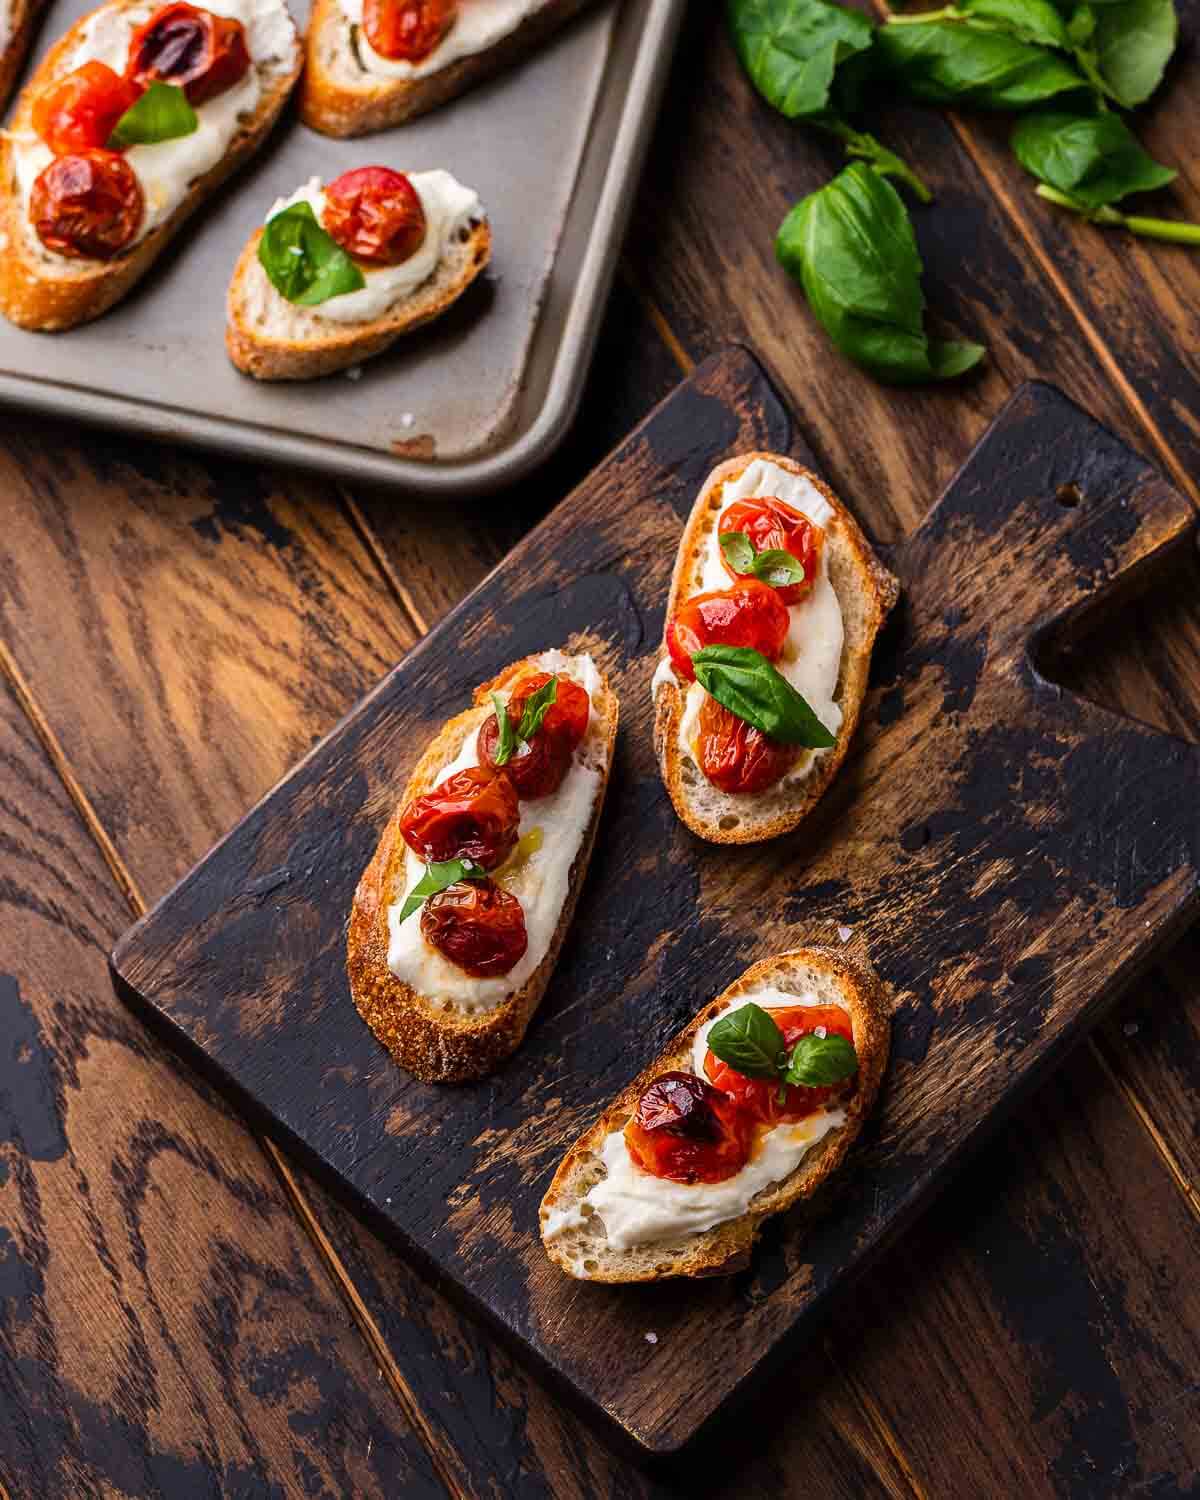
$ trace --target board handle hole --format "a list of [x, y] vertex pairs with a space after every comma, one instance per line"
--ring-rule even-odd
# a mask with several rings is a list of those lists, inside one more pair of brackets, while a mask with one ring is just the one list
[[1055, 493], [1055, 497], [1059, 504], [1065, 508], [1077, 508], [1084, 499], [1083, 493], [1078, 484], [1071, 482], [1059, 485]]

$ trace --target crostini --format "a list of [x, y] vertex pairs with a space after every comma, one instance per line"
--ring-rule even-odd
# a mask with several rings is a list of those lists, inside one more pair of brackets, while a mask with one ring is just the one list
[[6, 105], [29, 50], [34, 31], [45, 9], [47, 0], [3, 0], [0, 4], [0, 108]]
[[155, 7], [137, 0], [112, 0], [78, 22], [53, 48], [22, 92], [0, 156], [0, 213], [3, 219], [4, 253], [0, 258], [0, 310], [19, 326], [42, 331], [65, 330], [103, 314], [130, 290], [186, 220], [264, 140], [299, 76], [302, 59], [299, 37], [283, 0], [220, 0], [205, 10], [180, 0]]
[[522, 57], [587, 4], [589, 0], [314, 0], [307, 37], [305, 74], [300, 97], [301, 117], [307, 125], [329, 136], [352, 137], [391, 127], [437, 107]]
[[664, 782], [678, 816], [695, 834], [714, 843], [751, 843], [793, 831], [828, 787], [845, 757], [865, 696], [872, 643], [900, 593], [898, 582], [876, 558], [856, 521], [821, 480], [788, 457], [753, 451], [717, 466], [702, 487], [683, 533], [670, 590], [661, 659], [652, 679], [655, 745]]
[[477, 195], [442, 169], [407, 175], [379, 165], [349, 170], [324, 187], [318, 177], [274, 205], [263, 228], [254, 233], [238, 261], [228, 292], [226, 346], [233, 363], [243, 372], [263, 380], [304, 380], [346, 369], [384, 351], [404, 334], [435, 319], [457, 301], [490, 261], [491, 229]]
[[757, 962], [711, 1003], [566, 1153], [540, 1206], [541, 1239], [550, 1258], [574, 1278], [603, 1282], [629, 1282], [729, 1274], [745, 1267], [763, 1221], [814, 1193], [843, 1162], [877, 1097], [889, 1050], [890, 1020], [886, 991], [874, 975], [821, 948], [808, 948]]
[[485, 1076], [517, 1048], [544, 993], [575, 907], [592, 849], [612, 761], [618, 722], [618, 701], [590, 656], [553, 650], [521, 660], [475, 691], [473, 706], [449, 721], [425, 750], [358, 886], [349, 922], [347, 967], [352, 997], [364, 1020], [401, 1065], [425, 1082], [457, 1082]]

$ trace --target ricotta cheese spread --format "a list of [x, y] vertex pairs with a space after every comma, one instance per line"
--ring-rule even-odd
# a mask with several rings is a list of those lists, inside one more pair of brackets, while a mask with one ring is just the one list
[[[827, 549], [823, 549], [814, 587], [796, 604], [789, 607], [790, 627], [776, 668], [804, 698], [827, 729], [836, 736], [842, 724], [843, 712], [835, 701], [844, 637], [844, 625], [840, 605], [829, 576]], [[807, 478], [798, 476], [767, 460], [755, 459], [737, 478], [721, 487], [721, 507], [757, 496], [775, 496], [805, 515], [815, 524], [825, 529], [836, 514], [825, 498]], [[707, 536], [701, 562], [701, 577], [691, 594], [729, 588], [733, 581], [724, 566], [716, 526]], [[687, 689], [679, 732], [680, 747], [699, 764], [697, 744], [700, 712], [706, 693], [698, 683], [690, 683]], [[785, 786], [807, 776], [823, 750], [804, 750], [779, 784]], [[669, 656], [664, 656], [652, 676], [652, 697], [663, 682], [676, 681]]]
[[[283, 0], [210, 0], [202, 6], [214, 14], [238, 20], [244, 27], [252, 65], [235, 85], [195, 108], [199, 125], [192, 134], [153, 144], [134, 146], [122, 153], [139, 180], [144, 195], [144, 216], [130, 248], [172, 215], [186, 197], [192, 184], [223, 160], [243, 120], [256, 110], [263, 90], [259, 70], [274, 62], [283, 70], [293, 64], [299, 41]], [[103, 62], [119, 74], [124, 74], [132, 34], [160, 7], [149, 4], [131, 9], [101, 8], [85, 24], [77, 47], [62, 69], [67, 73], [91, 60]], [[13, 138], [15, 173], [26, 214], [33, 183], [55, 155], [31, 130]], [[79, 261], [50, 252], [37, 241], [41, 254], [48, 260], [78, 268]]]
[[362, 29], [363, 0], [340, 0], [343, 15], [350, 25], [357, 28], [355, 44], [360, 64], [366, 72], [398, 80], [417, 80], [440, 71], [458, 60], [486, 50], [515, 30], [528, 16], [542, 7], [547, 0], [460, 0], [458, 15], [449, 32], [432, 52], [417, 62], [385, 58], [372, 48]]
[[[510, 972], [497, 978], [477, 978], [466, 974], [427, 942], [421, 933], [419, 912], [401, 924], [398, 917], [408, 893], [424, 874], [424, 863], [410, 850], [406, 854], [404, 889], [387, 913], [389, 936], [388, 965], [392, 973], [420, 993], [466, 1013], [489, 1012], [522, 987], [546, 956], [568, 894], [571, 869], [583, 841], [603, 779], [598, 766], [604, 743], [604, 731], [593, 702], [601, 680], [591, 657], [550, 651], [535, 659], [539, 670], [570, 677], [584, 687], [593, 703], [588, 728], [559, 790], [547, 797], [521, 801], [519, 835], [522, 840], [539, 828], [541, 844], [518, 862], [511, 874], [500, 873], [499, 882], [521, 901], [529, 943], [525, 953]], [[477, 725], [468, 732], [458, 755], [436, 776], [437, 785], [456, 772], [477, 765]]]
[[[341, 323], [369, 322], [385, 315], [391, 306], [423, 285], [433, 275], [457, 234], [485, 217], [478, 196], [443, 169], [407, 175], [422, 204], [426, 220], [426, 236], [415, 253], [399, 265], [373, 267], [357, 261], [366, 283], [362, 288], [340, 294], [303, 310], [310, 315]], [[277, 200], [267, 217], [267, 221], [297, 202], [307, 202], [320, 223], [325, 201], [321, 178], [315, 177], [288, 198]]]
[[[828, 1133], [846, 1123], [846, 1110], [837, 1107], [810, 1116], [799, 1122], [779, 1124], [760, 1136], [753, 1157], [739, 1172], [722, 1182], [687, 1184], [659, 1178], [640, 1169], [630, 1157], [622, 1130], [608, 1133], [599, 1152], [606, 1173], [577, 1205], [552, 1210], [547, 1216], [544, 1233], [548, 1239], [588, 1222], [582, 1212], [584, 1203], [603, 1222], [607, 1243], [618, 1250], [637, 1248], [700, 1233], [745, 1213], [758, 1193], [789, 1176]], [[698, 1031], [693, 1045], [692, 1070], [701, 1077], [710, 1028], [729, 1011], [752, 1001], [765, 1009], [825, 1004], [813, 994], [791, 996], [771, 986], [760, 990], [739, 995]]]

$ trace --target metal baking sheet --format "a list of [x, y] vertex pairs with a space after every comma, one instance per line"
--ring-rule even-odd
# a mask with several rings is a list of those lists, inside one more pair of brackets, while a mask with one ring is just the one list
[[[97, 322], [61, 335], [33, 334], [0, 321], [0, 401], [161, 437], [433, 493], [464, 494], [512, 481], [549, 454], [572, 418], [596, 334], [685, 0], [600, 0], [519, 65], [427, 117], [360, 140], [332, 141], [302, 126], [291, 108], [264, 149], [183, 232], [132, 296]], [[444, 166], [481, 193], [494, 235], [492, 267], [445, 318], [363, 365], [358, 377], [270, 385], [239, 375], [228, 361], [223, 344], [225, 290], [237, 255], [274, 200], [316, 173], [327, 179], [353, 166], [379, 162], [407, 171]], [[93, 8], [92, 0], [59, 0], [49, 7], [30, 65], [79, 17]], [[306, 20], [307, 2], [288, 0], [298, 26]]]

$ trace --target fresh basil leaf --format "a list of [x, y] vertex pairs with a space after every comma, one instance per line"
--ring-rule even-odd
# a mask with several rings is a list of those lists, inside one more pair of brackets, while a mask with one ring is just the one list
[[775, 1079], [779, 1076], [782, 1061], [787, 1058], [784, 1037], [770, 1013], [751, 1001], [724, 1016], [713, 1025], [708, 1034], [707, 1045], [714, 1055], [745, 1077]]
[[711, 644], [693, 654], [692, 661], [697, 680], [710, 695], [741, 719], [778, 742], [825, 750], [836, 744], [836, 737], [830, 733], [805, 700], [762, 654], [750, 648]]
[[834, 1084], [852, 1076], [857, 1071], [858, 1061], [855, 1047], [844, 1037], [835, 1033], [821, 1037], [808, 1033], [797, 1041], [791, 1052], [784, 1076], [787, 1084], [804, 1087], [819, 1087]]
[[491, 694], [498, 725], [498, 738], [494, 758], [494, 765], [501, 766], [507, 764], [516, 750], [518, 742], [506, 706], [497, 694]]
[[751, 571], [752, 575], [773, 587], [779, 588], [802, 582], [805, 577], [805, 568], [791, 553], [783, 549], [766, 549], [754, 555]]
[[551, 676], [549, 680], [533, 693], [526, 702], [520, 723], [517, 729], [518, 739], [524, 742], [530, 741], [540, 728], [549, 709], [556, 702], [558, 680], [556, 676]]
[[275, 289], [290, 302], [304, 306], [318, 305], [332, 297], [360, 289], [365, 285], [363, 273], [351, 258], [319, 224], [309, 203], [301, 200], [268, 219], [259, 242], [258, 258]]
[[725, 560], [737, 574], [748, 574], [753, 566], [756, 554], [753, 545], [745, 533], [735, 531], [719, 533], [718, 540]]
[[128, 110], [121, 115], [109, 138], [108, 147], [115, 150], [141, 144], [154, 144], [186, 136], [196, 131], [199, 123], [197, 115], [180, 87], [154, 81]]
[[1001, 31], [972, 26], [970, 21], [947, 19], [929, 21], [894, 19], [878, 31], [875, 44], [887, 76], [913, 98], [929, 104], [972, 106], [987, 109], [1024, 109], [1052, 97], [1087, 87], [1084, 78], [1064, 59], [1042, 47]]
[[1096, 15], [1090, 4], [1077, 5], [1067, 22], [1067, 30], [1070, 43], [1073, 47], [1080, 48], [1090, 42], [1096, 28]]
[[772, 106], [789, 118], [813, 118], [830, 108], [830, 93], [836, 68], [844, 60], [871, 47], [873, 27], [865, 15], [822, 0], [728, 0], [727, 13], [735, 49], [754, 86]]
[[470, 859], [455, 859], [444, 862], [427, 863], [425, 873], [410, 892], [401, 909], [398, 921], [402, 923], [423, 906], [427, 898], [463, 880], [478, 880], [487, 878], [487, 872]]
[[984, 354], [983, 346], [962, 343], [932, 344], [923, 330], [924, 300], [920, 283], [922, 266], [907, 209], [891, 185], [865, 164], [852, 163], [831, 182], [796, 205], [782, 224], [776, 243], [777, 256], [790, 275], [802, 285], [812, 310], [840, 351], [885, 381], [902, 384], [952, 377], [973, 366]]
[[1129, 194], [1154, 190], [1170, 183], [1177, 175], [1174, 170], [1152, 160], [1116, 113], [1107, 111], [1091, 115], [1074, 115], [1058, 112], [1035, 113], [1020, 119], [1010, 141], [1018, 160], [1032, 175], [1091, 210], [1118, 201]]
[[1067, 24], [1050, 0], [962, 0], [962, 10], [968, 15], [996, 23], [1024, 41], [1065, 50], [1071, 48]]
[[1099, 3], [1096, 10], [1096, 24], [1091, 43], [1099, 73], [1118, 102], [1126, 108], [1132, 108], [1148, 99], [1158, 86], [1177, 42], [1178, 23], [1173, 0], [1122, 0], [1114, 4]]

